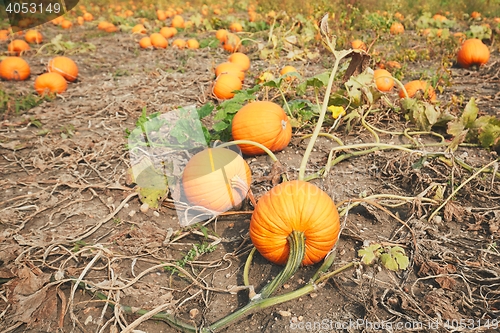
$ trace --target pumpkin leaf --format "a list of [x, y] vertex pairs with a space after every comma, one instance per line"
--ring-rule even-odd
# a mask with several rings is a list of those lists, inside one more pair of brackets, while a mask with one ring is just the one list
[[462, 122], [466, 129], [467, 128], [473, 127], [472, 126], [474, 122], [477, 118], [478, 112], [479, 110], [476, 103], [475, 104], [475, 99], [476, 98], [472, 97], [467, 104], [461, 116], [461, 117]]
[[500, 126], [492, 123], [488, 123], [482, 128], [478, 137], [480, 143], [482, 147], [487, 148], [489, 148], [498, 142], [500, 135]]
[[157, 170], [154, 166], [152, 162], [148, 157], [144, 156], [134, 165], [127, 171], [127, 183], [132, 184], [137, 184], [136, 189], [139, 194], [139, 197], [142, 203], [147, 203], [150, 207], [155, 209], [159, 207], [159, 202], [167, 195], [168, 189], [167, 178], [163, 172]]
[[351, 77], [349, 79], [345, 84], [348, 94], [352, 102], [356, 106], [361, 106], [363, 94], [371, 104], [373, 101], [373, 96], [369, 88], [373, 82], [373, 74], [369, 73], [365, 71], [365, 72], [359, 74]]
[[220, 132], [224, 130], [229, 127], [229, 124], [223, 121], [218, 122], [213, 125], [213, 130], [217, 132]]
[[207, 103], [202, 106], [203, 107], [197, 108], [198, 115], [200, 119], [201, 119], [209, 115], [213, 111], [214, 107], [215, 106], [211, 103]]
[[406, 269], [409, 265], [409, 259], [406, 255], [404, 249], [398, 246], [395, 246], [388, 249], [385, 249], [384, 253], [380, 255], [380, 259], [382, 263], [387, 269], [395, 271], [402, 270]]
[[370, 265], [376, 261], [382, 252], [383, 250], [381, 245], [379, 244], [373, 244], [362, 249], [358, 250], [358, 257], [361, 257], [361, 261], [366, 265]]
[[300, 95], [304, 94], [308, 86], [309, 87], [314, 87], [319, 89], [328, 85], [329, 77], [330, 74], [327, 72], [323, 72], [305, 80], [297, 86], [297, 91]]

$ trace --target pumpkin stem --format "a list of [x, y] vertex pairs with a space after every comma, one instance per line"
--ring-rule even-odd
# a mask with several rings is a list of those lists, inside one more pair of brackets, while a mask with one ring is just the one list
[[228, 142], [218, 145], [217, 147], [221, 148], [225, 148], [226, 147], [240, 144], [244, 144], [253, 145], [260, 148], [266, 152], [271, 158], [273, 162], [277, 162], [278, 160], [274, 153], [269, 149], [260, 143], [248, 140], [236, 140]]
[[288, 259], [286, 264], [282, 271], [269, 283], [263, 287], [260, 294], [255, 297], [264, 299], [269, 297], [275, 290], [282, 286], [285, 282], [289, 280], [292, 275], [297, 271], [301, 264], [305, 254], [305, 236], [303, 232], [299, 231], [293, 230], [287, 238], [289, 245], [289, 250], [290, 248]]

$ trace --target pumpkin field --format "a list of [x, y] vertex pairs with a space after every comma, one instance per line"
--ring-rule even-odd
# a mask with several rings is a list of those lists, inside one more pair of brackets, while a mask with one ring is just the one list
[[310, 1], [305, 3], [287, 0], [171, 1], [81, 0], [64, 14], [38, 26], [33, 18], [0, 21], [0, 316], [0, 333], [34, 332], [151, 332], [499, 332], [500, 300], [500, 0], [421, 1]]

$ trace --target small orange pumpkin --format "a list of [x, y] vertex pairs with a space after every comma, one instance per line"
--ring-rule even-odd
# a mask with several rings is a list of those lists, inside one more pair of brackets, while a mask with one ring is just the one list
[[63, 93], [67, 88], [67, 82], [65, 78], [61, 74], [54, 72], [48, 72], [50, 73], [45, 73], [37, 77], [34, 83], [35, 90], [41, 95], [48, 93]]
[[186, 45], [187, 43], [187, 48], [192, 49], [198, 49], [200, 47], [199, 42], [195, 39], [188, 39]]
[[9, 53], [11, 53], [18, 56], [22, 53], [27, 51], [30, 50], [30, 47], [28, 43], [27, 44], [24, 40], [18, 39], [14, 39], [16, 40], [13, 40], [9, 43], [8, 48]]
[[178, 15], [175, 15], [172, 19], [171, 26], [175, 28], [185, 28], [185, 22], [182, 16]]
[[147, 31], [143, 24], [137, 24], [132, 28], [131, 32], [134, 34], [143, 34], [147, 33]]
[[88, 12], [87, 12], [83, 14], [83, 19], [88, 22], [92, 21], [94, 18], [92, 14]]
[[374, 78], [377, 89], [383, 92], [389, 92], [394, 86], [394, 81], [392, 77], [391, 73], [384, 69], [378, 69], [374, 71]]
[[58, 56], [50, 60], [48, 64], [48, 72], [56, 72], [62, 75], [66, 80], [70, 82], [74, 82], [77, 78], [78, 74], [78, 67], [75, 62], [71, 59], [67, 57], [63, 56]]
[[140, 47], [143, 48], [148, 48], [153, 46], [151, 42], [151, 41], [150, 37], [146, 37], [148, 36], [141, 38], [141, 40], [139, 42]]
[[243, 30], [243, 28], [241, 24], [237, 22], [233, 22], [229, 27], [229, 29], [233, 32], [242, 32]]
[[3, 59], [0, 63], [0, 78], [7, 80], [14, 80], [18, 81], [25, 80], [30, 76], [30, 67], [28, 63], [23, 59], [19, 57], [10, 56]]
[[227, 39], [228, 31], [224, 29], [218, 29], [216, 33], [216, 37], [222, 44]]
[[156, 12], [157, 16], [157, 19], [161, 21], [167, 20], [166, 19], [167, 17], [165, 11], [160, 9], [159, 8]]
[[223, 46], [224, 50], [225, 50], [231, 53], [238, 51], [241, 45], [241, 41], [239, 37], [236, 35], [232, 33], [228, 33], [225, 40], [224, 39]]
[[[260, 143], [274, 152], [282, 150], [288, 145], [291, 139], [292, 131], [291, 125], [285, 112], [278, 104], [267, 101], [257, 101], [246, 105], [239, 110], [234, 117], [232, 123], [232, 135], [234, 140], [248, 140]], [[266, 153], [261, 148], [251, 145], [243, 144], [239, 146], [242, 152], [247, 155], [256, 155]]]
[[156, 48], [167, 48], [168, 44], [168, 41], [159, 33], [152, 33], [150, 36], [150, 40], [152, 45]]
[[394, 35], [401, 34], [403, 34], [405, 30], [403, 24], [399, 22], [395, 22], [391, 25], [390, 29], [390, 33]]
[[241, 81], [243, 81], [245, 77], [245, 73], [242, 70], [240, 66], [232, 62], [226, 62], [219, 64], [215, 69], [215, 73], [216, 77], [217, 77], [224, 73], [236, 75]]
[[[432, 102], [436, 100], [436, 95], [435, 91], [431, 85], [427, 82], [422, 80], [416, 80], [406, 83], [404, 86], [408, 94], [408, 97], [413, 98], [416, 94], [416, 93], [420, 91], [422, 93]], [[403, 90], [401, 89], [399, 92], [399, 97], [401, 98], [405, 98], [405, 95]]]
[[182, 39], [175, 39], [172, 43], [172, 47], [173, 47], [180, 49], [184, 49], [186, 46], [186, 41]]
[[[291, 66], [292, 65], [289, 65], [285, 66], [281, 69], [280, 74], [281, 76], [285, 75], [289, 73], [298, 73], [298, 72], [295, 67]], [[292, 81], [292, 80], [297, 77], [291, 76], [287, 76], [286, 79], [288, 81]]]
[[366, 51], [367, 49], [367, 48], [366, 44], [362, 41], [358, 39], [351, 41], [351, 47], [354, 49], [358, 49]]
[[63, 20], [60, 24], [60, 26], [64, 29], [68, 29], [72, 28], [73, 24], [71, 21], [67, 20]]
[[242, 71], [246, 72], [250, 67], [250, 61], [249, 57], [245, 54], [240, 52], [236, 52], [231, 54], [228, 58], [229, 62], [233, 63], [237, 65], [241, 68]]
[[487, 63], [490, 56], [490, 52], [488, 48], [480, 39], [475, 38], [473, 39], [469, 39], [464, 42], [461, 47], [457, 54], [457, 61], [460, 66], [464, 68], [468, 68], [472, 66], [481, 66]]
[[43, 38], [42, 34], [39, 31], [35, 30], [30, 30], [26, 32], [25, 37], [25, 41], [29, 43], [34, 43], [38, 44], [42, 42]]
[[182, 181], [184, 193], [189, 202], [195, 205], [201, 206], [217, 212], [223, 212], [237, 207], [245, 198], [250, 187], [251, 181], [251, 172], [247, 163], [240, 155], [233, 151], [225, 148], [209, 148], [198, 153], [191, 158], [187, 164], [183, 172]]
[[177, 33], [177, 29], [173, 27], [164, 27], [160, 29], [160, 34], [166, 38], [170, 38], [176, 35]]
[[257, 203], [251, 218], [249, 231], [252, 242], [261, 255], [271, 262], [281, 265], [286, 264], [290, 250], [287, 238], [293, 231], [303, 232], [305, 236], [305, 254], [302, 261], [302, 265], [312, 265], [322, 260], [331, 250], [337, 241], [340, 230], [339, 214], [333, 201], [328, 194], [309, 182], [295, 180], [281, 183], [263, 195]]
[[213, 89], [213, 93], [217, 98], [222, 99], [229, 99], [235, 96], [233, 91], [241, 90], [242, 86], [242, 82], [238, 76], [231, 74], [224, 73], [217, 77]]

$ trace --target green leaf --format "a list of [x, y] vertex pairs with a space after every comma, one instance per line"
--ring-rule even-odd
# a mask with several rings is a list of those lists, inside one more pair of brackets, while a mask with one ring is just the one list
[[480, 143], [484, 148], [488, 148], [492, 146], [497, 142], [499, 137], [500, 137], [500, 126], [492, 124], [493, 123], [488, 123], [482, 128], [478, 137]]
[[229, 124], [223, 121], [221, 121], [219, 122], [214, 124], [213, 126], [213, 130], [217, 132], [220, 132], [228, 128]]
[[380, 255], [381, 262], [387, 269], [391, 270], [396, 271], [401, 269], [402, 270], [406, 269], [409, 265], [409, 259], [406, 255], [404, 249], [398, 246], [396, 246], [386, 249], [384, 253]]
[[361, 261], [365, 264], [368, 265], [372, 264], [375, 260], [377, 260], [382, 251], [382, 248], [380, 244], [373, 244], [365, 248], [358, 250], [358, 257], [361, 257]]
[[133, 183], [137, 184], [136, 190], [138, 191], [141, 202], [146, 203], [152, 208], [158, 208], [160, 200], [166, 196], [168, 192], [168, 187], [166, 175], [162, 172], [156, 169], [151, 161], [148, 157], [143, 157], [139, 162], [131, 167], [127, 172], [129, 179], [129, 183]]
[[447, 125], [447, 133], [455, 137], [459, 135], [464, 131], [465, 127], [462, 120], [461, 119], [457, 119], [453, 121], [450, 121]]
[[301, 83], [297, 86], [297, 91], [300, 95], [304, 94], [308, 86], [314, 87], [320, 89], [318, 88], [326, 87], [328, 84], [330, 73], [328, 72], [324, 72], [309, 78]]
[[429, 103], [426, 103], [425, 108], [425, 114], [429, 123], [431, 126], [435, 124], [437, 121], [440, 114], [440, 112], [436, 110], [435, 106]]
[[477, 117], [479, 109], [478, 108], [475, 102], [475, 98], [473, 97], [472, 97], [467, 104], [461, 116], [461, 119], [463, 124], [465, 128], [470, 128], [473, 124]]
[[197, 109], [198, 115], [200, 119], [201, 119], [209, 115], [213, 111], [214, 107], [214, 106], [211, 102], [204, 104], [202, 107], [198, 108]]
[[383, 265], [388, 269], [393, 271], [397, 271], [398, 269], [398, 265], [395, 259], [388, 253], [383, 253], [380, 257], [380, 259]]

